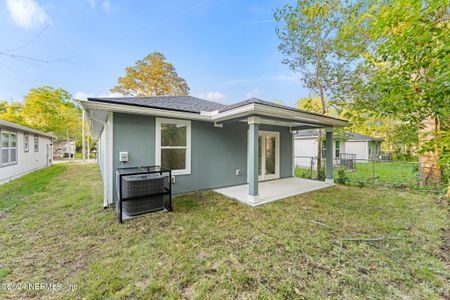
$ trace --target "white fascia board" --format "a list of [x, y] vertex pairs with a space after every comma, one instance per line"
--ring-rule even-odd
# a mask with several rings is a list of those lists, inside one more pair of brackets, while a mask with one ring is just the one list
[[8, 121], [0, 120], [0, 128], [7, 128], [11, 129], [25, 132], [53, 139], [54, 140], [58, 138], [54, 135], [49, 133], [45, 133], [31, 128], [27, 127], [14, 123]]
[[212, 117], [214, 121], [219, 122], [224, 121], [230, 119], [248, 116], [249, 114], [266, 115], [264, 116], [277, 117], [287, 119], [296, 120], [300, 123], [311, 124], [315, 125], [319, 124], [324, 126], [341, 127], [345, 127], [351, 125], [349, 122], [313, 115], [306, 113], [288, 110], [276, 107], [271, 107], [266, 105], [262, 105], [253, 103], [247, 105], [226, 111], [213, 116]]
[[212, 122], [211, 116], [207, 116], [196, 113], [192, 113], [166, 110], [162, 109], [157, 109], [145, 107], [116, 104], [95, 102], [83, 100], [78, 102], [86, 109], [92, 109], [103, 110], [111, 112], [129, 113], [133, 114], [150, 115], [154, 116], [181, 119], [197, 120], [204, 121], [208, 121]]
[[293, 120], [295, 122], [316, 125], [321, 125], [325, 127], [329, 126], [334, 127], [345, 127], [351, 125], [350, 123], [342, 120], [328, 118], [317, 115], [313, 115], [306, 113], [288, 110], [280, 108], [257, 104], [253, 103], [226, 111], [220, 113], [212, 112], [209, 114], [203, 114], [174, 111], [167, 110], [133, 106], [119, 104], [103, 103], [83, 100], [78, 102], [86, 109], [92, 109], [103, 110], [113, 112], [118, 112], [136, 114], [151, 115], [161, 117], [206, 121], [219, 123], [230, 119], [234, 119], [244, 117], [251, 115], [259, 115], [272, 117], [276, 117]]
[[319, 137], [317, 136], [296, 136], [293, 138], [298, 139], [304, 140], [311, 139], [316, 139]]

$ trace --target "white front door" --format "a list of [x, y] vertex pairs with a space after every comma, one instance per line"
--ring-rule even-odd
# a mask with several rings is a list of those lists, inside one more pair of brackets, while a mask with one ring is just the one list
[[279, 167], [280, 157], [279, 148], [280, 150], [279, 132], [267, 131], [259, 131], [258, 156], [259, 165], [258, 163], [259, 181], [266, 180], [275, 179], [279, 178]]

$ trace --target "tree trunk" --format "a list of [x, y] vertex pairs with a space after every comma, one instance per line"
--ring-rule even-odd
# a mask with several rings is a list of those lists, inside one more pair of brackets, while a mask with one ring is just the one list
[[[420, 154], [419, 159], [419, 165], [418, 169], [419, 173], [419, 184], [422, 186], [435, 186], [439, 184], [441, 180], [441, 174], [440, 169], [437, 163], [439, 159], [439, 148], [436, 142], [432, 151], [425, 152]], [[434, 118], [428, 118], [430, 119], [423, 120], [419, 127], [418, 131], [419, 137], [419, 148], [427, 142], [437, 138], [438, 124], [437, 120]]]

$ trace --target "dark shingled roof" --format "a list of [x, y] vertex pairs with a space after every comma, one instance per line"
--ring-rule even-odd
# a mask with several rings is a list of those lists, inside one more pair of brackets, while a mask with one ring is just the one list
[[141, 107], [145, 107], [168, 110], [185, 112], [198, 113], [202, 111], [214, 111], [222, 109], [227, 106], [222, 104], [189, 96], [155, 96], [151, 97], [116, 97], [88, 98], [89, 101], [128, 105]]
[[141, 107], [145, 107], [168, 110], [194, 113], [218, 111], [222, 112], [250, 104], [259, 104], [283, 109], [292, 111], [305, 113], [336, 120], [345, 121], [345, 120], [310, 112], [287, 106], [255, 98], [250, 99], [230, 105], [226, 105], [211, 101], [205, 100], [190, 96], [154, 96], [150, 97], [112, 97], [88, 98], [89, 101], [128, 105]]
[[274, 107], [293, 111], [298, 112], [305, 113], [322, 117], [338, 120], [344, 121], [346, 121], [341, 119], [323, 115], [316, 113], [298, 109], [296, 108], [283, 105], [263, 100], [256, 98], [250, 98], [250, 99], [243, 101], [230, 105], [228, 105], [220, 110], [220, 112], [228, 111], [229, 110], [243, 106], [250, 104], [259, 104]]
[[[381, 138], [373, 137], [357, 133], [349, 132], [345, 132], [341, 135], [337, 135], [336, 137], [341, 137], [347, 139], [345, 140], [362, 141], [368, 140], [373, 141], [382, 141], [385, 139]], [[309, 130], [303, 130], [297, 131], [296, 136], [301, 137], [317, 137], [318, 135], [318, 130], [316, 129], [311, 129]]]

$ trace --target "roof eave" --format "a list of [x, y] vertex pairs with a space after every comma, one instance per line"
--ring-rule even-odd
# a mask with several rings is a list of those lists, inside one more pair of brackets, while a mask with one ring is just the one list
[[187, 112], [172, 110], [145, 107], [141, 106], [136, 106], [124, 104], [114, 104], [110, 103], [98, 102], [83, 100], [77, 100], [84, 109], [87, 110], [93, 109], [96, 110], [101, 110], [113, 112], [128, 113], [132, 114], [151, 115], [165, 117], [184, 119], [198, 120], [205, 121], [211, 121], [211, 118], [208, 116], [202, 115], [198, 113]]
[[313, 124], [319, 124], [324, 127], [332, 127], [337, 128], [350, 126], [352, 124], [347, 121], [330, 117], [317, 115], [318, 114], [310, 114], [306, 112], [296, 111], [261, 104], [255, 103], [251, 103], [246, 105], [222, 112], [212, 117], [215, 122], [220, 122], [241, 117], [253, 115], [261, 115], [273, 117], [278, 117], [284, 119], [289, 119], [295, 122], [299, 122]]

